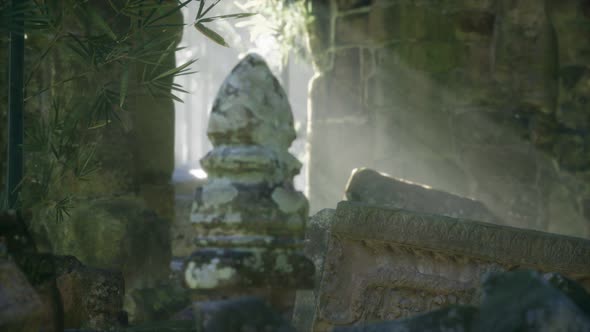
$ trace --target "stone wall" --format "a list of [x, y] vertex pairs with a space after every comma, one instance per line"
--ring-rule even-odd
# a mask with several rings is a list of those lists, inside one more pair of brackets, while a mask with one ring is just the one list
[[502, 219], [512, 225], [581, 236], [589, 234], [590, 192], [587, 184], [590, 168], [590, 116], [587, 111], [590, 95], [590, 2], [578, 0], [556, 2], [485, 0], [412, 1], [396, 0], [313, 0], [311, 4], [310, 44], [318, 73], [311, 84], [309, 195], [312, 212], [334, 205], [342, 196], [347, 178], [355, 167], [371, 167], [388, 174], [482, 201]]

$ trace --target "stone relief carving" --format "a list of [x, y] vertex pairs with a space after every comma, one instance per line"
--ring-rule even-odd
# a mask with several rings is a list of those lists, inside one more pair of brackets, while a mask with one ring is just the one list
[[405, 318], [452, 304], [477, 304], [481, 297], [479, 287], [482, 278], [490, 272], [498, 272], [522, 268], [532, 268], [542, 272], [557, 271], [579, 282], [587, 288], [590, 284], [590, 241], [540, 232], [387, 208], [347, 202], [341, 202], [336, 210], [331, 224], [328, 247], [324, 262], [318, 294], [317, 313], [313, 331], [326, 331], [335, 326], [347, 326], [369, 321]]
[[471, 291], [467, 291], [456, 294], [452, 293], [448, 294], [424, 291], [419, 289], [398, 287], [391, 288], [371, 286], [364, 295], [362, 301], [365, 305], [362, 311], [361, 321], [388, 320], [392, 320], [411, 316], [418, 313], [427, 312], [442, 308], [449, 305], [456, 304], [466, 304], [472, 301], [473, 295]]
[[329, 253], [324, 268], [323, 280], [320, 293], [320, 318], [336, 325], [346, 325], [366, 321], [402, 318], [429, 311], [451, 304], [471, 304], [478, 300], [476, 286], [482, 276], [489, 272], [508, 270], [508, 266], [459, 255], [445, 255], [435, 251], [406, 246], [396, 246], [388, 243], [352, 239], [334, 236], [331, 240]]

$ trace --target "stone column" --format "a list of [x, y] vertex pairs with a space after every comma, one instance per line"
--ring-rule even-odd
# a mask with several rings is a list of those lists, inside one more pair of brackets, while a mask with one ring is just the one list
[[304, 195], [293, 188], [293, 178], [299, 171], [301, 163], [287, 151], [295, 137], [292, 113], [286, 95], [262, 58], [252, 53], [242, 60], [232, 71], [222, 85], [213, 106], [208, 129], [208, 135], [214, 147], [200, 162], [208, 174], [208, 181], [204, 186], [197, 188], [190, 216], [193, 227], [195, 252], [184, 264], [184, 282], [188, 288], [201, 291], [239, 289], [242, 294], [245, 289], [264, 288], [296, 289], [310, 287], [313, 283], [313, 264], [300, 253], [308, 211], [308, 202]]

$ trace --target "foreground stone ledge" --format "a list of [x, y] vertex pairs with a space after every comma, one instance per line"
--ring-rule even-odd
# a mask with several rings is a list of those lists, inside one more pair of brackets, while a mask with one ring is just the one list
[[558, 272], [578, 282], [586, 289], [590, 289], [590, 241], [583, 239], [460, 219], [419, 213], [398, 209], [352, 202], [340, 202], [330, 223], [328, 248], [326, 252], [316, 304], [312, 304], [317, 310], [313, 324], [313, 331], [327, 331], [336, 326], [350, 326], [370, 321], [400, 319], [454, 305], [477, 305], [481, 299], [480, 280], [491, 273], [527, 268], [543, 272]]
[[590, 240], [537, 231], [441, 216], [416, 213], [409, 211], [372, 206], [349, 202], [339, 202], [332, 231], [337, 234], [352, 239], [381, 241], [432, 250], [444, 254], [464, 255], [474, 258], [491, 260], [520, 267], [543, 267], [552, 271], [590, 277]]
[[481, 305], [474, 306], [455, 305], [431, 312], [404, 319], [389, 321], [375, 322], [349, 327], [336, 328], [332, 332], [452, 332], [503, 332], [508, 331], [531, 332], [550, 332], [557, 331], [580, 332], [590, 331], [590, 296], [581, 286], [559, 274], [549, 273], [543, 275], [527, 269], [493, 274], [487, 276], [480, 286], [483, 294]]

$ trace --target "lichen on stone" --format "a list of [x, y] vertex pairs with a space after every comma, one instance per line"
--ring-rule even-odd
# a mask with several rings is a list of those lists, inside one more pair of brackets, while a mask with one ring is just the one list
[[275, 258], [275, 261], [274, 270], [281, 273], [290, 273], [294, 271], [293, 267], [290, 263], [286, 254], [282, 252], [277, 252], [277, 254]]
[[[207, 183], [195, 191], [191, 220], [198, 235], [193, 243], [198, 249], [191, 258], [185, 272], [186, 283], [191, 288], [226, 288], [239, 286], [250, 287], [256, 285], [288, 287], [308, 286], [313, 277], [313, 263], [302, 264], [299, 257], [293, 258], [292, 247], [302, 241], [308, 208], [307, 198], [300, 192], [296, 191], [293, 185], [293, 178], [299, 171], [302, 165], [288, 150], [296, 135], [293, 123], [293, 116], [285, 93], [279, 83], [261, 57], [257, 55], [248, 55], [234, 68], [221, 87], [214, 103], [208, 129], [208, 135], [214, 147], [200, 162], [208, 175]], [[225, 266], [236, 270], [220, 270], [215, 260], [205, 264], [212, 257], [221, 257]], [[233, 279], [227, 282], [220, 281], [224, 276]], [[299, 274], [291, 275], [296, 269]]]
[[236, 273], [235, 269], [228, 267], [219, 267], [219, 259], [214, 258], [207, 264], [197, 266], [195, 262], [189, 262], [189, 263], [185, 271], [185, 281], [190, 288], [197, 289], [209, 289], [214, 288], [219, 285], [219, 284], [232, 278]]
[[238, 191], [232, 184], [230, 180], [222, 178], [223, 179], [216, 179], [212, 181], [203, 187], [203, 192], [202, 196], [204, 205], [209, 206], [215, 206], [230, 202], [238, 195]]
[[252, 254], [253, 255], [245, 260], [245, 265], [253, 270], [258, 271], [264, 271], [264, 263], [262, 255], [263, 254], [263, 250], [259, 248], [254, 248], [256, 249], [251, 249], [249, 250]]

